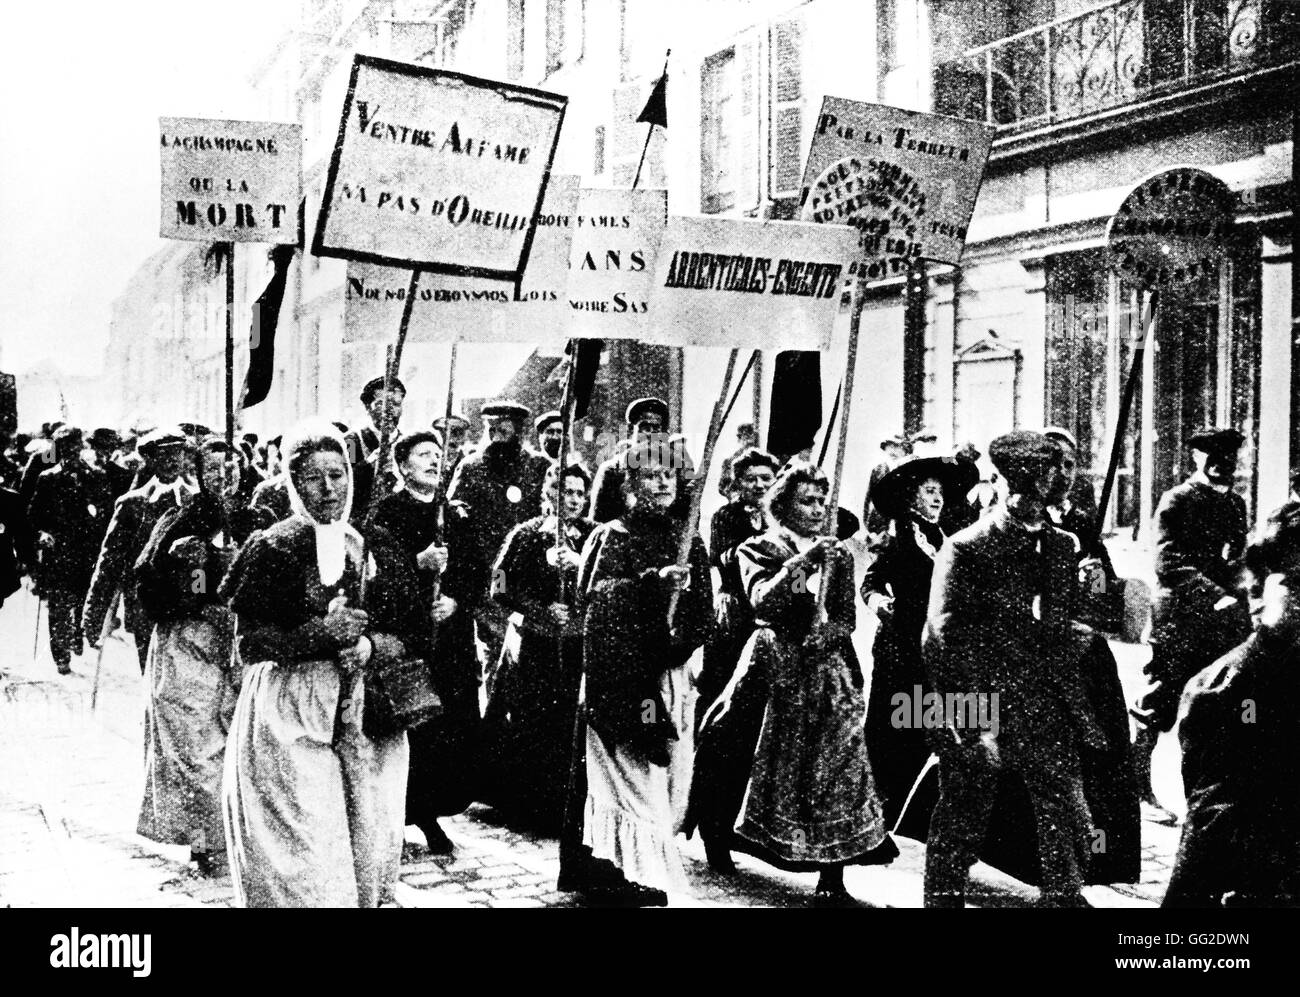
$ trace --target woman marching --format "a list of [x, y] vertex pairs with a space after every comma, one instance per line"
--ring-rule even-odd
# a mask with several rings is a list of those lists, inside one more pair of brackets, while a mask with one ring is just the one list
[[220, 794], [225, 747], [236, 695], [232, 674], [233, 617], [217, 595], [218, 586], [236, 553], [253, 532], [270, 524], [270, 517], [244, 502], [244, 464], [241, 456], [218, 437], [207, 438], [198, 448], [199, 492], [188, 505], [163, 513], [136, 565], [137, 593], [154, 626], [144, 678], [149, 692], [145, 729], [145, 789], [136, 833], [163, 844], [189, 844], [201, 875], [222, 876], [228, 871]]
[[[756, 628], [726, 689], [707, 714], [700, 738], [731, 743], [726, 757], [732, 766], [745, 757], [744, 746], [756, 744], [746, 770], [723, 767], [694, 789], [694, 802], [715, 807], [725, 809], [734, 797], [738, 771], [747, 778], [733, 836], [724, 838], [727, 813], [700, 818], [713, 865], [729, 865], [728, 847], [746, 851], [781, 869], [820, 872], [815, 896], [823, 903], [854, 902], [842, 883], [845, 865], [889, 863], [899, 852], [887, 834], [874, 787], [864, 739], [865, 704], [862, 674], [850, 642], [855, 618], [851, 555], [838, 541], [822, 534], [827, 515], [828, 480], [816, 466], [801, 461], [787, 464], [766, 496], [769, 531], [742, 544], [737, 553], [742, 580], [756, 616]], [[818, 619], [818, 590], [825, 585], [825, 619]]]
[[406, 822], [422, 829], [430, 852], [450, 853], [454, 846], [438, 823], [438, 817], [462, 813], [475, 798], [481, 766], [479, 739], [478, 665], [474, 637], [474, 608], [488, 587], [487, 565], [467, 525], [464, 506], [456, 502], [443, 506], [444, 486], [439, 476], [441, 438], [433, 432], [420, 432], [402, 438], [394, 446], [395, 463], [402, 481], [401, 489], [378, 502], [374, 523], [388, 534], [415, 565], [423, 618], [436, 626], [433, 678], [444, 708], [440, 717], [409, 732], [410, 768], [407, 789]]
[[600, 904], [665, 906], [668, 892], [686, 890], [685, 873], [675, 837], [683, 821], [693, 755], [694, 698], [687, 663], [712, 626], [712, 598], [705, 547], [699, 536], [692, 536], [688, 565], [677, 566], [678, 550], [682, 540], [684, 498], [680, 454], [674, 444], [660, 439], [635, 444], [624, 455], [626, 513], [596, 528], [585, 547], [578, 586], [587, 603], [584, 648], [586, 730], [584, 736], [586, 785], [578, 856], [567, 866], [562, 842], [561, 889], [578, 889]]
[[733, 498], [715, 513], [711, 522], [709, 550], [711, 566], [719, 572], [719, 583], [716, 610], [717, 625], [705, 649], [703, 668], [697, 683], [699, 718], [727, 685], [753, 628], [753, 611], [745, 594], [736, 557], [737, 550], [743, 542], [762, 533], [766, 526], [762, 509], [763, 496], [774, 481], [781, 462], [765, 451], [751, 447], [740, 452], [731, 464]]
[[[914, 783], [931, 754], [923, 728], [892, 722], [902, 703], [911, 719], [928, 686], [921, 657], [921, 636], [924, 626], [935, 559], [946, 537], [939, 523], [950, 501], [959, 501], [978, 479], [977, 466], [961, 458], [924, 457], [906, 460], [881, 477], [870, 497], [877, 512], [890, 524], [877, 558], [867, 567], [861, 587], [861, 597], [880, 622], [872, 647], [872, 675], [866, 722], [867, 749], [887, 826], [894, 828]], [[920, 825], [912, 833], [923, 841], [933, 798], [926, 807], [919, 799], [911, 809]]]
[[[507, 633], [501, 667], [485, 720], [490, 732], [484, 754], [493, 772], [489, 802], [545, 832], [557, 832], [562, 824], [573, 734], [574, 711], [582, 669], [582, 628], [580, 615], [575, 608], [581, 551], [597, 523], [584, 517], [591, 476], [580, 464], [570, 464], [561, 476], [557, 463], [546, 474], [543, 489], [543, 515], [515, 527], [508, 536], [493, 570], [493, 597], [514, 616]], [[563, 515], [563, 544], [557, 547], [557, 514]]]
[[255, 535], [237, 557], [220, 589], [235, 614], [242, 685], [228, 744], [223, 784], [224, 814], [232, 872], [239, 906], [374, 907], [391, 898], [399, 870], [408, 756], [406, 732], [373, 738], [363, 731], [366, 713], [363, 672], [368, 663], [424, 655], [427, 620], [409, 561], [381, 529], [366, 526], [360, 534], [348, 524], [353, 487], [345, 444], [332, 425], [314, 422], [300, 427], [285, 449], [293, 516]]

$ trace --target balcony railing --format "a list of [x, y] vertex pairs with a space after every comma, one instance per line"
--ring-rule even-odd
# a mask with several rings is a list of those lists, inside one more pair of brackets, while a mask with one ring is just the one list
[[1030, 130], [1296, 60], [1300, 55], [1300, 3], [1289, 0], [1117, 0], [1075, 16], [1054, 21], [974, 49], [957, 60], [935, 67], [936, 110], [997, 125], [1003, 134]]

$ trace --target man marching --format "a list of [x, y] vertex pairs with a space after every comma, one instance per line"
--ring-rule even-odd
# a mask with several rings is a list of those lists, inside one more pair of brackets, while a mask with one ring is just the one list
[[182, 474], [188, 462], [186, 436], [176, 427], [156, 430], [141, 440], [137, 448], [145, 460], [147, 480], [141, 487], [128, 491], [118, 499], [92, 577], [83, 616], [87, 640], [96, 649], [100, 645], [103, 624], [117, 594], [122, 593], [126, 629], [133, 634], [142, 673], [145, 667], [152, 626], [135, 592], [135, 564], [149, 539], [154, 526], [166, 511], [185, 505], [198, 488]]
[[1175, 823], [1175, 816], [1158, 802], [1151, 787], [1151, 757], [1161, 732], [1172, 730], [1183, 691], [1189, 679], [1246, 639], [1251, 630], [1247, 612], [1235, 593], [1237, 562], [1246, 547], [1247, 521], [1245, 501], [1231, 490], [1244, 437], [1234, 428], [1205, 428], [1189, 438], [1195, 473], [1161, 497], [1155, 516], [1157, 586], [1152, 613], [1151, 658], [1143, 670], [1147, 686], [1131, 710], [1139, 725], [1133, 744], [1134, 765], [1145, 818], [1162, 823]]
[[91, 580], [100, 543], [109, 524], [113, 501], [107, 476], [102, 471], [87, 464], [83, 456], [83, 437], [80, 429], [63, 425], [54, 434], [56, 465], [40, 473], [36, 480], [28, 516], [39, 547], [40, 568], [37, 577], [40, 592], [47, 599], [50, 648], [59, 673], [71, 673], [71, 658], [83, 651], [83, 624], [92, 629], [92, 644], [97, 624], [83, 618], [82, 608]]

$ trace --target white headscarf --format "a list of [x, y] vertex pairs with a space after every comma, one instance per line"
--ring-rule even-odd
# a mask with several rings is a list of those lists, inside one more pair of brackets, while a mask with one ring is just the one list
[[313, 526], [315, 533], [317, 564], [321, 583], [327, 586], [333, 585], [342, 577], [346, 564], [349, 540], [353, 542], [355, 552], [354, 559], [359, 563], [363, 547], [361, 535], [349, 524], [354, 489], [351, 464], [347, 457], [347, 445], [332, 423], [317, 418], [300, 422], [284, 439], [284, 465], [287, 472], [300, 450], [328, 449], [332, 445], [342, 457], [347, 471], [347, 491], [342, 514], [338, 520], [322, 524], [310, 514], [296, 486], [292, 473], [286, 473], [287, 488], [293, 514]]

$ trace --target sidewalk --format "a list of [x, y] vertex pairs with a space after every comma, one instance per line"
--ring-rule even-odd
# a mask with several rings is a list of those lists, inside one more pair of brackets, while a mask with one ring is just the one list
[[[133, 647], [121, 634], [108, 641], [96, 710], [90, 711], [95, 653], [74, 661], [73, 675], [57, 676], [43, 636], [35, 661], [31, 660], [34, 601], [21, 593], [0, 609], [0, 905], [16, 907], [178, 907], [233, 906], [231, 883], [199, 879], [187, 866], [188, 847], [157, 845], [134, 834], [142, 784], [143, 687]], [[428, 856], [404, 865], [396, 901], [403, 907], [571, 907], [577, 900], [554, 889], [558, 871], [557, 842], [508, 828], [488, 807], [474, 806], [468, 813], [442, 821], [457, 849], [453, 856]], [[692, 895], [670, 897], [671, 906], [810, 906], [816, 875], [783, 873], [738, 853], [736, 876], [722, 877], [708, 869], [699, 839], [683, 842]], [[921, 907], [924, 849], [919, 843], [899, 838], [902, 854], [889, 867], [849, 868], [845, 878], [848, 889], [863, 902], [876, 907]], [[1155, 907], [1168, 881], [1179, 829], [1143, 824], [1143, 880], [1140, 884], [1085, 889], [1090, 902], [1103, 907]], [[1037, 892], [982, 864], [973, 871], [971, 906], [1030, 906]], [[1167, 775], [1176, 772], [1176, 745], [1167, 737], [1157, 754], [1157, 778], [1163, 796], [1172, 802], [1182, 797]], [[1121, 674], [1127, 688], [1138, 673], [1144, 649], [1119, 647]]]

